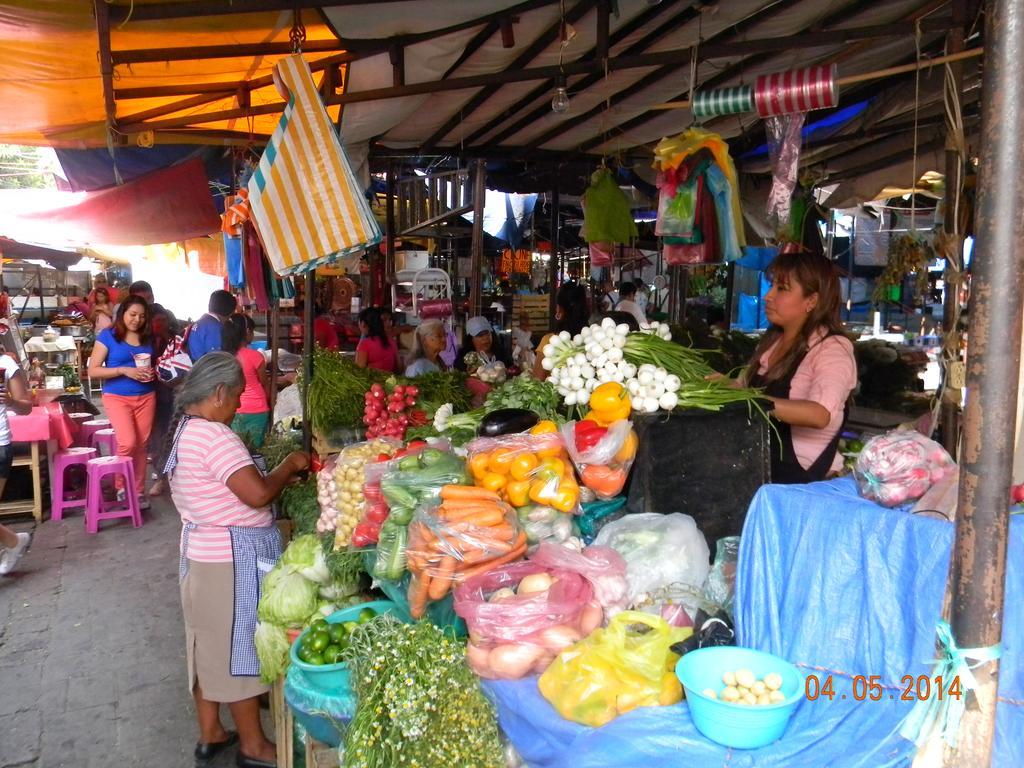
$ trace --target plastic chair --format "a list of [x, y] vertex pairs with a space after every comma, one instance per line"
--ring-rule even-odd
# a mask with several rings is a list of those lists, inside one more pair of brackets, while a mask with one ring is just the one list
[[91, 438], [94, 433], [102, 429], [106, 429], [112, 427], [109, 419], [102, 418], [100, 419], [92, 419], [81, 423], [78, 443], [84, 447], [91, 447]]
[[[90, 459], [87, 466], [86, 532], [93, 534], [98, 533], [100, 521], [121, 518], [131, 518], [133, 527], [137, 528], [143, 525], [138, 498], [135, 490], [136, 486], [131, 457], [113, 456]], [[124, 501], [103, 501], [102, 481], [104, 477], [121, 475], [124, 479]]]
[[[108, 456], [116, 454], [116, 441], [114, 429], [110, 428], [98, 430], [91, 435], [90, 442], [91, 447], [96, 449], [100, 456], [106, 455]], [[104, 446], [106, 447], [106, 452], [102, 451]]]
[[70, 467], [78, 465], [86, 467], [89, 461], [97, 457], [97, 450], [93, 448], [81, 447], [73, 447], [57, 453], [53, 459], [54, 476], [51, 481], [51, 519], [55, 521], [62, 520], [64, 509], [71, 507], [85, 507], [87, 503], [86, 496], [76, 497], [69, 499], [64, 499], [64, 488], [65, 470]]

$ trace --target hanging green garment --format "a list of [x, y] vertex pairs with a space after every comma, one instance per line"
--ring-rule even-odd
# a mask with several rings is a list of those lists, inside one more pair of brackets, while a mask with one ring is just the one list
[[600, 168], [591, 175], [591, 184], [583, 194], [584, 218], [584, 237], [589, 242], [629, 243], [638, 236], [637, 226], [633, 220], [629, 199], [618, 186], [611, 171], [606, 168]]

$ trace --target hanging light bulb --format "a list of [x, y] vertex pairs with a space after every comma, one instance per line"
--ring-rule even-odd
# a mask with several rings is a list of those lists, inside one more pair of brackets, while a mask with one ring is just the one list
[[565, 113], [569, 108], [570, 102], [566, 87], [566, 80], [564, 75], [561, 74], [556, 77], [556, 87], [551, 102], [551, 108], [554, 113]]

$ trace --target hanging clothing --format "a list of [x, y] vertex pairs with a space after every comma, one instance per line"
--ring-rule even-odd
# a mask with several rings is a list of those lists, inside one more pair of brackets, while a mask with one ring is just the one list
[[243, 257], [242, 238], [223, 234], [227, 271], [227, 278], [230, 289], [238, 290], [245, 287], [245, 272], [243, 264]]

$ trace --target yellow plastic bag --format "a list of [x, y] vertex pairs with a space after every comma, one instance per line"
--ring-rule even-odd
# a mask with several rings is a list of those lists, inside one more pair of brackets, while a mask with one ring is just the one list
[[564, 718], [585, 725], [598, 727], [637, 707], [675, 704], [682, 699], [682, 689], [673, 670], [678, 657], [669, 646], [688, 637], [693, 629], [672, 627], [659, 617], [645, 613], [629, 611], [614, 616], [607, 628], [597, 630], [579, 643], [559, 655], [539, 678], [539, 690]]

